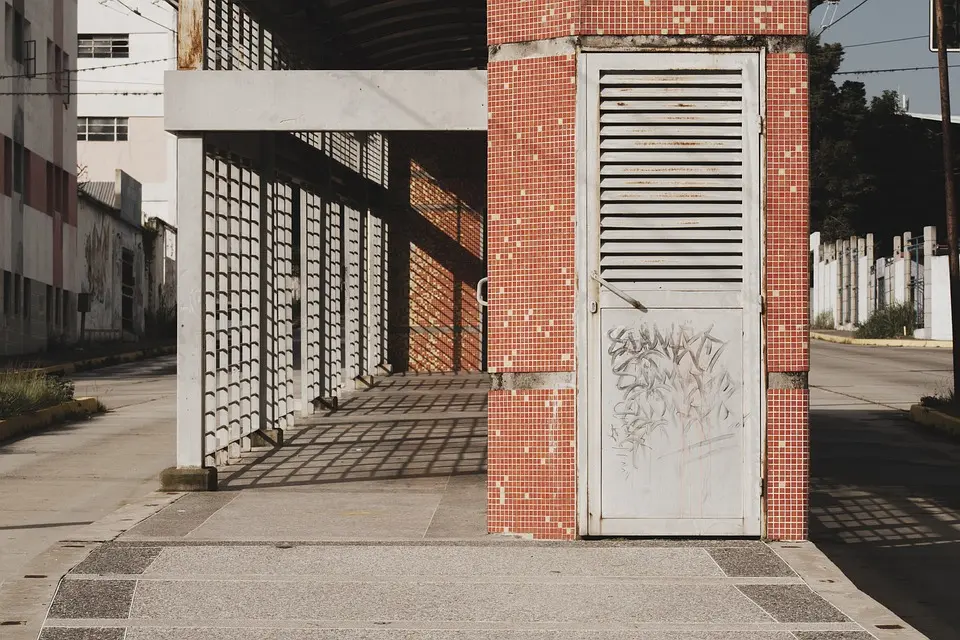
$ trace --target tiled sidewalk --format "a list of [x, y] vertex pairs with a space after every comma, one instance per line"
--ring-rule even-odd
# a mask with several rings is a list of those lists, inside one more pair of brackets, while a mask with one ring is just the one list
[[[874, 604], [837, 572], [807, 577], [780, 558], [791, 553], [818, 572], [830, 564], [810, 545], [769, 546], [754, 540], [705, 541], [621, 540], [550, 543], [487, 535], [485, 526], [486, 376], [395, 376], [345, 401], [337, 412], [315, 416], [287, 433], [282, 449], [253, 452], [236, 466], [221, 470], [222, 492], [184, 495], [116, 538], [103, 525], [84, 541], [51, 552], [77, 558], [53, 595], [40, 640], [294, 639], [323, 640], [520, 640], [852, 640], [920, 638], [909, 629], [868, 633], [855, 620]], [[839, 598], [818, 596], [824, 584], [843, 590]]]

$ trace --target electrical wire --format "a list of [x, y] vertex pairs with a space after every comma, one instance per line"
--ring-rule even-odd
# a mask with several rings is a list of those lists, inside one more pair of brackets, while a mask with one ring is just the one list
[[820, 32], [820, 34], [824, 33], [828, 29], [837, 24], [869, 2], [871, 0], [862, 0], [860, 3], [848, 12], [842, 15], [830, 24], [823, 28]]
[[165, 94], [161, 91], [143, 92], [123, 92], [125, 91], [109, 92], [105, 91], [101, 92], [41, 92], [0, 92], [0, 96], [64, 96], [87, 95], [133, 96], [161, 96]]
[[137, 9], [131, 7], [122, 0], [112, 0], [125, 8], [133, 14], [157, 26], [167, 30], [172, 33], [176, 33], [176, 30], [169, 27], [146, 16]]
[[842, 45], [844, 49], [854, 48], [893, 43], [922, 39], [929, 39], [929, 34], [924, 34], [922, 35], [885, 40], [853, 44], [851, 45]]
[[[833, 75], [860, 75], [882, 73], [904, 72], [908, 71], [933, 70], [940, 68], [937, 66], [923, 66], [921, 67], [898, 68], [884, 69], [861, 70], [853, 71], [843, 71], [837, 72]], [[953, 65], [948, 65], [952, 68], [960, 67], [960, 64], [955, 64]]]
[[21, 78], [30, 79], [36, 77], [54, 75], [58, 73], [75, 73], [111, 69], [163, 62], [166, 62], [177, 59], [173, 57], [166, 58], [140, 61], [90, 67], [85, 68], [55, 71], [38, 72], [31, 75], [22, 74], [4, 75], [0, 76], [0, 80], [6, 79]]

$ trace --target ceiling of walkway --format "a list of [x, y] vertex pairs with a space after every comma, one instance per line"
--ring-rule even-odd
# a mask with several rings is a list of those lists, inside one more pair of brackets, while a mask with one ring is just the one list
[[285, 42], [312, 68], [373, 69], [460, 69], [485, 68], [487, 59], [486, 32], [486, 0], [239, 0], [258, 18]]

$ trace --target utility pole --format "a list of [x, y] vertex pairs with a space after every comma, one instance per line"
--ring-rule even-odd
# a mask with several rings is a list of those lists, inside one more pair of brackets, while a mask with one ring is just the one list
[[953, 351], [953, 400], [960, 403], [960, 259], [958, 255], [957, 232], [957, 217], [955, 195], [956, 191], [953, 168], [953, 149], [951, 139], [952, 117], [951, 110], [947, 43], [944, 36], [944, 0], [935, 0], [935, 23], [940, 82], [942, 125], [943, 158], [945, 182], [946, 222], [948, 245], [948, 263], [950, 283]]

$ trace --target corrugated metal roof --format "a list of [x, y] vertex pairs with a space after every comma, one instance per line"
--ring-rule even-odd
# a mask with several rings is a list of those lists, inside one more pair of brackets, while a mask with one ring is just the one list
[[86, 195], [100, 203], [112, 209], [117, 209], [116, 202], [116, 183], [107, 181], [91, 181], [80, 184], [80, 189]]

